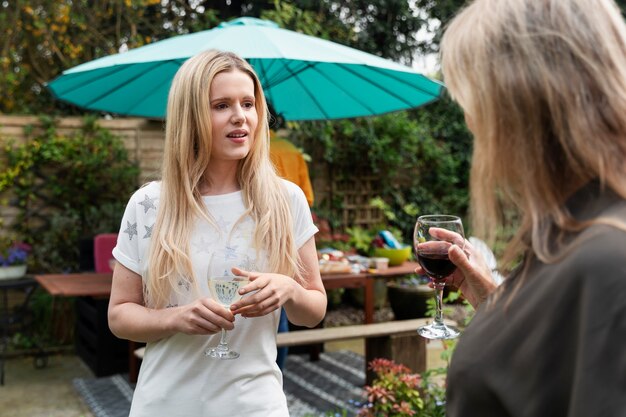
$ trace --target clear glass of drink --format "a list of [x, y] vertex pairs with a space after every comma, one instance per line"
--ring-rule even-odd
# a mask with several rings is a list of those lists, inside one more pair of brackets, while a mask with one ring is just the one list
[[[235, 267], [249, 271], [253, 269], [249, 257], [245, 254], [233, 251], [227, 251], [225, 252], [217, 252], [212, 255], [207, 272], [207, 278], [209, 290], [212, 298], [227, 309], [242, 297], [239, 293], [239, 289], [250, 282], [248, 277], [234, 275], [232, 268]], [[217, 346], [209, 348], [205, 351], [206, 356], [218, 359], [237, 359], [241, 354], [232, 350], [227, 343], [227, 331], [222, 328], [220, 341]]]

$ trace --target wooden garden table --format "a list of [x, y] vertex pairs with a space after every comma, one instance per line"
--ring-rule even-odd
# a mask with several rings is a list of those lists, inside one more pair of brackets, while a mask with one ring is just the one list
[[[47, 291], [54, 296], [68, 297], [75, 296], [85, 296], [109, 298], [111, 289], [112, 273], [73, 273], [71, 274], [52, 274], [34, 275], [35, 280]], [[329, 274], [322, 274], [322, 279], [325, 289], [348, 288], [364, 287], [364, 302], [365, 324], [374, 323], [374, 280], [393, 278], [413, 273], [418, 264], [414, 262], [405, 262], [399, 266], [392, 266], [386, 269], [373, 272]]]
[[408, 261], [398, 266], [392, 266], [382, 270], [377, 270], [372, 272], [352, 273], [326, 274], [322, 274], [322, 279], [325, 289], [350, 288], [364, 288], [364, 302], [365, 324], [374, 323], [374, 309], [375, 311], [374, 300], [375, 296], [374, 291], [374, 281], [377, 279], [389, 279], [415, 273], [415, 268], [419, 265], [415, 262], [408, 262]]
[[34, 276], [35, 280], [50, 294], [54, 296], [66, 297], [81, 296], [88, 296], [102, 298], [108, 298], [110, 295], [112, 279], [112, 273], [73, 273], [69, 274], [43, 274]]

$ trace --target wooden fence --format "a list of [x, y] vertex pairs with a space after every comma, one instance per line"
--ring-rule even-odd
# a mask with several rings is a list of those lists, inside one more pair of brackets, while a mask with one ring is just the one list
[[[144, 182], [158, 177], [163, 152], [164, 140], [164, 130], [163, 123], [139, 118], [111, 119], [113, 120], [102, 119], [98, 120], [98, 125], [109, 130], [113, 134], [122, 138], [131, 158], [138, 162], [141, 170], [140, 181]], [[22, 143], [29, 140], [24, 131], [26, 126], [33, 126], [36, 130], [40, 125], [39, 118], [32, 116], [0, 116], [0, 138], [10, 138]], [[76, 117], [58, 118], [57, 131], [60, 135], [69, 134], [81, 127], [83, 123], [82, 118]]]

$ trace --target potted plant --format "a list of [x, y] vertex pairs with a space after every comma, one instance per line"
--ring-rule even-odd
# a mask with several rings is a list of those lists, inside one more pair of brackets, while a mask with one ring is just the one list
[[27, 267], [27, 259], [31, 249], [31, 247], [27, 244], [9, 237], [2, 237], [0, 240], [0, 279], [11, 279], [20, 278], [25, 275]]
[[436, 291], [428, 285], [428, 279], [424, 277], [412, 276], [407, 277], [393, 281], [387, 282], [387, 296], [396, 320], [403, 320], [426, 317], [428, 308], [428, 300], [435, 297]]
[[430, 371], [420, 374], [414, 373], [406, 366], [385, 358], [377, 358], [369, 363], [369, 367], [375, 372], [376, 376], [371, 386], [365, 386], [366, 403], [359, 409], [358, 417], [375, 417], [379, 416], [394, 417], [410, 417], [441, 416], [445, 415], [445, 392], [441, 386], [430, 379], [437, 374]]

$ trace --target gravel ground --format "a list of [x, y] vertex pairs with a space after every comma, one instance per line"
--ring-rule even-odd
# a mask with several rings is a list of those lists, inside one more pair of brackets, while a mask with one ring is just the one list
[[[324, 327], [336, 327], [350, 325], [359, 324], [364, 322], [364, 313], [363, 309], [347, 305], [342, 305], [328, 311], [324, 320]], [[374, 317], [374, 322], [381, 322], [390, 321], [394, 319], [393, 313], [389, 307], [382, 307], [384, 308], [375, 310]]]
[[[327, 311], [324, 321], [324, 327], [335, 327], [359, 324], [364, 323], [364, 312], [362, 308], [358, 308], [347, 304], [342, 304]], [[464, 305], [458, 304], [444, 305], [448, 312], [444, 312], [444, 317], [456, 321], [458, 326], [464, 327], [466, 318], [468, 313]], [[374, 317], [375, 322], [384, 322], [394, 320], [394, 315], [392, 310], [387, 306], [375, 310]]]

